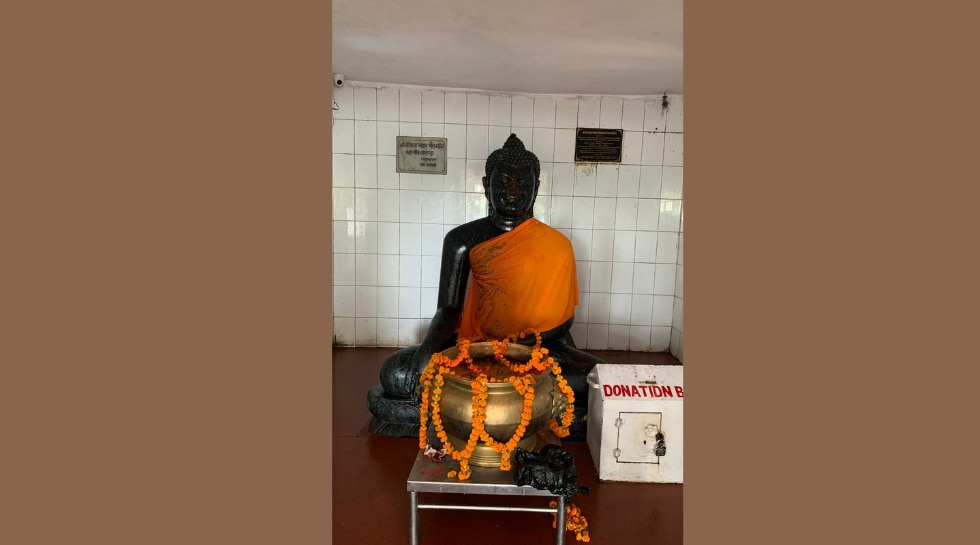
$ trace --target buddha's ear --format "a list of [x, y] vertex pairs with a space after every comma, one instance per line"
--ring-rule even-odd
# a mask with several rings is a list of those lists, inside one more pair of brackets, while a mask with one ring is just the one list
[[489, 177], [485, 175], [482, 179], [484, 190], [484, 195], [487, 202], [488, 215], [492, 216], [494, 213], [492, 201], [490, 194], [489, 183]]

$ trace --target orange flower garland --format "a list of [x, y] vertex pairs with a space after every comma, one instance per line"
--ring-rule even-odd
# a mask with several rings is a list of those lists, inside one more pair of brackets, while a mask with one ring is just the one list
[[[576, 532], [576, 540], [586, 542], [590, 542], [590, 537], [587, 529], [588, 523], [580, 508], [573, 503], [566, 504], [566, 531], [571, 531]], [[552, 527], [557, 528], [557, 516], [554, 516]], [[553, 508], [557, 508], [557, 501], [552, 501], [549, 505]]]
[[[561, 368], [541, 345], [541, 336], [532, 327], [520, 333], [510, 335], [502, 341], [492, 341], [494, 360], [500, 365], [506, 366], [514, 375], [501, 380], [487, 376], [490, 369], [482, 369], [475, 365], [469, 354], [470, 341], [466, 339], [458, 340], [458, 355], [452, 359], [440, 352], [433, 354], [420, 378], [421, 392], [419, 443], [421, 449], [426, 449], [428, 426], [430, 422], [446, 453], [459, 463], [459, 471], [447, 476], [465, 480], [470, 477], [469, 459], [480, 441], [501, 455], [500, 469], [508, 472], [511, 468], [511, 456], [526, 431], [531, 419], [535, 395], [534, 386], [536, 374], [549, 370], [555, 375], [557, 386], [566, 398], [567, 404], [560, 424], [554, 419], [550, 419], [549, 426], [558, 437], [566, 437], [574, 417], [574, 396], [571, 388], [561, 374]], [[458, 376], [455, 370], [465, 361], [467, 370], [475, 376], [471, 383], [472, 392], [472, 430], [464, 449], [459, 451], [451, 445], [441, 420], [440, 409], [444, 380], [442, 376], [448, 374]], [[505, 442], [494, 440], [485, 429], [488, 392], [488, 383], [509, 381], [524, 399], [521, 418], [513, 436]], [[515, 364], [506, 359], [505, 354], [510, 342], [533, 333], [537, 342], [532, 348], [532, 358], [524, 364]]]

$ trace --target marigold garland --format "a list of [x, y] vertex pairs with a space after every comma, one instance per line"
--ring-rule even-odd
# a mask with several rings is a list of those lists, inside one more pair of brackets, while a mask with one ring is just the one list
[[[455, 477], [462, 481], [472, 476], [469, 460], [480, 441], [501, 455], [500, 469], [508, 472], [511, 468], [511, 456], [526, 431], [531, 419], [535, 396], [534, 385], [536, 375], [548, 370], [554, 374], [558, 388], [566, 398], [567, 403], [560, 423], [553, 419], [549, 420], [549, 427], [559, 437], [566, 437], [574, 417], [574, 396], [571, 388], [561, 374], [561, 368], [549, 354], [548, 349], [541, 347], [541, 336], [535, 329], [529, 328], [523, 332], [510, 335], [501, 341], [491, 340], [495, 364], [506, 366], [513, 374], [504, 380], [512, 383], [517, 392], [524, 397], [522, 414], [514, 435], [505, 442], [494, 440], [485, 429], [488, 392], [488, 383], [503, 381], [488, 376], [488, 371], [475, 365], [469, 354], [470, 339], [460, 339], [457, 343], [458, 353], [453, 360], [441, 352], [433, 354], [427, 366], [420, 377], [421, 391], [419, 442], [420, 449], [426, 449], [428, 426], [430, 422], [447, 454], [459, 463], [459, 472], [446, 473], [449, 478]], [[472, 431], [463, 450], [458, 450], [451, 445], [442, 423], [440, 410], [445, 374], [458, 376], [455, 371], [464, 361], [466, 370], [476, 376], [471, 381], [472, 395]], [[523, 364], [510, 362], [505, 356], [510, 343], [533, 333], [535, 337], [531, 360]]]
[[[590, 542], [590, 537], [587, 529], [588, 523], [580, 508], [573, 503], [566, 504], [566, 531], [571, 531], [576, 533], [576, 540], [586, 542]], [[557, 527], [557, 515], [554, 515], [554, 519], [552, 525], [553, 529]], [[550, 507], [557, 508], [557, 501], [550, 501]]]

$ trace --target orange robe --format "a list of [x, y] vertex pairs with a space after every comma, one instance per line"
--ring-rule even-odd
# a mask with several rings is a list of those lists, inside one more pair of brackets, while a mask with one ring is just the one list
[[459, 333], [460, 338], [477, 339], [502, 339], [511, 334], [519, 333], [530, 327], [542, 332], [555, 328], [572, 317], [579, 298], [574, 254], [570, 241], [562, 234], [553, 228], [532, 218], [507, 233], [480, 244], [471, 249], [469, 259], [472, 271], [472, 281], [463, 312]]

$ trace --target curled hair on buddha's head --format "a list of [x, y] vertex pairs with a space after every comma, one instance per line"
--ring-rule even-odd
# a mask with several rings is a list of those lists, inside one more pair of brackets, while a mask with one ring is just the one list
[[535, 181], [540, 177], [540, 163], [535, 154], [526, 149], [523, 143], [516, 135], [512, 133], [501, 148], [494, 151], [489, 155], [486, 162], [485, 171], [486, 176], [489, 177], [497, 166], [502, 164], [506, 164], [521, 168], [530, 166], [533, 169]]

